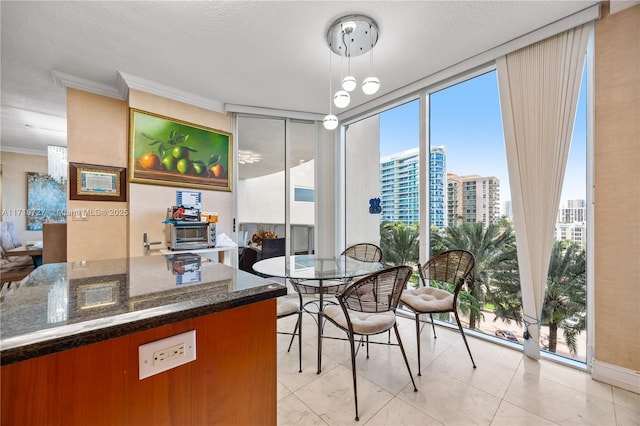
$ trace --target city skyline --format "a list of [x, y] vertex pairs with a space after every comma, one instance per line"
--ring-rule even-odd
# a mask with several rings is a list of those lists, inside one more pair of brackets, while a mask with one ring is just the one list
[[[462, 176], [467, 175], [494, 176], [500, 180], [500, 205], [511, 199], [499, 101], [496, 72], [493, 71], [431, 94], [429, 102], [430, 106], [429, 129], [431, 146], [445, 146], [447, 157], [446, 172]], [[419, 101], [414, 100], [380, 114], [380, 158], [418, 147], [419, 142]], [[576, 116], [561, 198], [561, 205], [572, 199], [586, 199], [586, 90], [586, 73], [583, 73], [581, 89], [579, 95]]]

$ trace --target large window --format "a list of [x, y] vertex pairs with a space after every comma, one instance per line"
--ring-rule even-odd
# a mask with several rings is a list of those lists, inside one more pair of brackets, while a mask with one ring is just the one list
[[[491, 71], [448, 87], [424, 95], [427, 129], [425, 160], [420, 157], [420, 99], [413, 100], [351, 124], [347, 127], [345, 171], [346, 242], [379, 241], [383, 251], [383, 260], [387, 265], [418, 264], [421, 253], [424, 258], [452, 248], [466, 248], [476, 255], [476, 268], [459, 307], [466, 327], [482, 334], [519, 343], [523, 342], [522, 307], [511, 199], [496, 72]], [[584, 76], [571, 150], [565, 175], [565, 182], [555, 231], [556, 239], [551, 257], [541, 332], [541, 346], [549, 352], [586, 363], [586, 269], [585, 264], [586, 220], [586, 99]], [[380, 214], [370, 214], [368, 202], [377, 195], [380, 199]], [[419, 241], [418, 235], [427, 235], [428, 245]], [[423, 173], [426, 189], [419, 186]], [[439, 319], [446, 322], [453, 319], [446, 315]], [[427, 227], [429, 232], [420, 231], [420, 227]]]
[[[446, 226], [438, 227], [432, 221], [431, 254], [454, 248], [467, 248], [476, 256], [476, 266], [460, 307], [468, 328], [514, 342], [523, 343], [520, 286], [518, 276], [513, 217], [496, 76], [496, 72], [490, 72], [431, 94], [429, 100], [430, 145], [445, 151], [447, 184], [446, 211]], [[579, 100], [578, 113], [556, 228], [556, 241], [553, 248], [546, 291], [541, 332], [541, 345], [546, 351], [586, 362], [586, 272], [585, 263], [586, 197], [586, 95], [583, 90]], [[440, 192], [430, 194], [429, 199], [433, 201]], [[446, 315], [443, 320], [451, 320]]]

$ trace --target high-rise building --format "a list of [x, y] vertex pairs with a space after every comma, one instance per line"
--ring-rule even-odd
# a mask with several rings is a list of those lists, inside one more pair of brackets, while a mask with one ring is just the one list
[[567, 200], [567, 207], [560, 207], [557, 222], [560, 223], [585, 222], [585, 218], [586, 204], [585, 200]]
[[419, 155], [418, 148], [397, 153], [381, 158], [380, 163], [380, 176], [381, 220], [411, 224], [419, 222]]
[[554, 235], [556, 240], [568, 240], [582, 245], [586, 244], [586, 204], [585, 200], [580, 199], [578, 200], [567, 200], [567, 207], [561, 207], [558, 212], [557, 222], [555, 228], [555, 233]]
[[511, 200], [507, 200], [503, 202], [503, 210], [502, 215], [510, 219], [513, 219], [513, 207], [512, 202]]
[[447, 173], [447, 226], [457, 226], [463, 223], [481, 222], [485, 228], [489, 225], [498, 223], [500, 215], [499, 201], [500, 197], [500, 186], [499, 179], [495, 177], [482, 177], [478, 175], [460, 176], [451, 173]]
[[[381, 207], [381, 220], [402, 222], [406, 224], [419, 223], [419, 152], [418, 147], [381, 158], [380, 163]], [[446, 154], [444, 146], [432, 147], [430, 154], [430, 166], [429, 187], [430, 223], [435, 226], [442, 227], [446, 225]]]
[[446, 172], [446, 152], [444, 146], [433, 146], [430, 151], [430, 165], [429, 188], [430, 224], [439, 228], [446, 226]]

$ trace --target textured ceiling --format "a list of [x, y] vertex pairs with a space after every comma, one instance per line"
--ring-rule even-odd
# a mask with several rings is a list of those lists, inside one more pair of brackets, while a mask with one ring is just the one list
[[[115, 87], [119, 71], [210, 99], [219, 103], [273, 108], [323, 114], [328, 113], [328, 84], [329, 52], [325, 34], [330, 24], [339, 17], [354, 13], [365, 14], [377, 21], [380, 33], [378, 45], [374, 49], [374, 69], [382, 84], [378, 96], [402, 87], [461, 61], [593, 5], [595, 1], [376, 1], [339, 1], [243, 1], [55, 2], [1, 1], [1, 51], [2, 149], [44, 152], [48, 143], [65, 144], [65, 90], [53, 84], [52, 70]], [[358, 79], [364, 78], [369, 66], [369, 56], [353, 58], [351, 68]], [[340, 57], [334, 56], [334, 89], [340, 77]], [[365, 103], [367, 99], [358, 89], [349, 108]]]

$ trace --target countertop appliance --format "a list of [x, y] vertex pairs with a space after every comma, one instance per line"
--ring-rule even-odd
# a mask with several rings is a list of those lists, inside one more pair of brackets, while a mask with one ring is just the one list
[[168, 249], [173, 250], [191, 250], [215, 247], [216, 243], [216, 223], [185, 221], [175, 221], [166, 225]]

